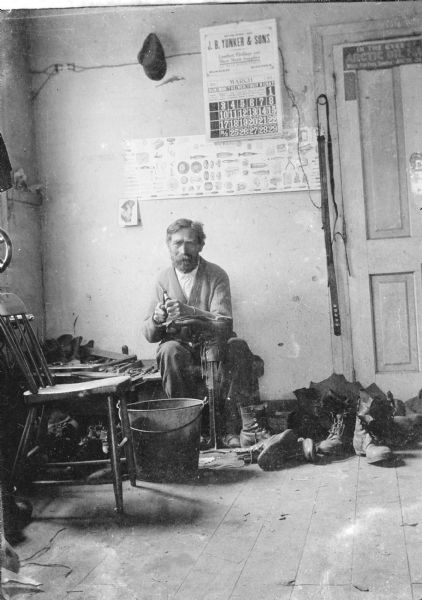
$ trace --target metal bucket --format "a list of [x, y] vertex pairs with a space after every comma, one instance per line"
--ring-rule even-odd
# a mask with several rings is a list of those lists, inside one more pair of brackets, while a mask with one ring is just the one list
[[190, 476], [198, 470], [200, 444], [201, 414], [204, 404], [202, 400], [187, 398], [140, 401], [128, 405], [128, 414], [132, 434], [138, 478], [159, 481], [172, 481]]

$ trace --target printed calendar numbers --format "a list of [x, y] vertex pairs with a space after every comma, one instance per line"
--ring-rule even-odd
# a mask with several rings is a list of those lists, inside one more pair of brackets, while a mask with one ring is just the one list
[[263, 93], [262, 95], [245, 98], [238, 98], [209, 103], [210, 127], [210, 137], [215, 139], [218, 138], [234, 138], [261, 135], [275, 134], [279, 132], [277, 108], [275, 92], [275, 82], [267, 82], [269, 83], [265, 88], [261, 88]]

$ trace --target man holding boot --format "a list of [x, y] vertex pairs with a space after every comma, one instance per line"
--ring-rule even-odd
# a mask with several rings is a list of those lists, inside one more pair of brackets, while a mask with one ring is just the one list
[[210, 351], [219, 364], [217, 376], [220, 393], [225, 402], [221, 410], [223, 417], [223, 444], [228, 447], [250, 446], [270, 435], [263, 423], [262, 409], [259, 404], [258, 377], [262, 374], [263, 366], [262, 360], [254, 356], [245, 341], [235, 336], [232, 331], [232, 309], [229, 277], [220, 266], [207, 261], [200, 255], [205, 243], [205, 235], [202, 224], [188, 219], [178, 219], [168, 227], [166, 240], [172, 265], [160, 274], [155, 285], [154, 295], [147, 315], [142, 326], [142, 331], [147, 340], [152, 343], [158, 342], [157, 359], [161, 374], [164, 391], [169, 398], [198, 397], [198, 373], [201, 363], [201, 354], [204, 350], [204, 337], [213, 342], [206, 345], [205, 351]]

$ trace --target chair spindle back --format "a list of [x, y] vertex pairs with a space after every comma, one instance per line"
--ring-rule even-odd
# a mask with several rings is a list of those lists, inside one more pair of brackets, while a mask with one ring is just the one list
[[21, 370], [26, 380], [29, 390], [33, 393], [37, 393], [39, 388], [43, 388], [49, 385], [54, 385], [54, 381], [49, 369], [45, 358], [38, 340], [33, 330], [30, 321], [34, 317], [28, 314], [25, 306], [18, 296], [12, 293], [0, 293], [0, 332], [5, 342], [7, 348]]

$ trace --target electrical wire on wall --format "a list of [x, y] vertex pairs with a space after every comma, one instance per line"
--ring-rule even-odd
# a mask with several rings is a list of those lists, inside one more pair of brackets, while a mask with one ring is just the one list
[[326, 94], [320, 94], [317, 99], [317, 111], [318, 131], [320, 131], [320, 124], [318, 110], [319, 107], [325, 107], [325, 116], [327, 139], [327, 156], [330, 188], [331, 192], [331, 201], [333, 206], [335, 217], [334, 223], [332, 229], [332, 233], [331, 244], [333, 245], [336, 240], [337, 236], [340, 237], [344, 245], [346, 266], [349, 276], [351, 275], [350, 265], [348, 257], [347, 242], [346, 227], [344, 213], [342, 218], [343, 231], [336, 231], [339, 220], [339, 211], [335, 192], [334, 167], [330, 121], [329, 101]]
[[311, 191], [308, 178], [303, 165], [300, 149], [301, 116], [299, 107], [296, 101], [294, 93], [290, 87], [287, 83], [284, 57], [282, 51], [280, 47], [278, 47], [279, 52], [281, 59], [281, 63], [282, 79], [284, 87], [286, 91], [291, 102], [292, 106], [296, 110], [297, 116], [297, 153], [300, 167], [302, 171], [304, 178], [306, 182], [309, 199], [313, 206], [318, 209], [321, 209], [321, 205], [316, 204], [312, 198]]
[[[139, 61], [133, 62], [87, 66], [78, 65], [72, 62], [70, 63], [54, 63], [41, 70], [30, 70], [30, 74], [35, 75], [44, 75], [47, 77], [43, 82], [32, 94], [32, 100], [35, 100], [41, 91], [51, 78], [65, 71], [77, 73], [85, 72], [91, 70], [95, 70], [119, 68], [124, 68], [134, 66], [139, 67]], [[189, 56], [201, 54], [200, 52], [188, 52], [165, 56], [166, 60], [183, 56]]]
[[[336, 241], [336, 237], [339, 236], [343, 243], [344, 247], [346, 266], [349, 277], [352, 275], [350, 265], [348, 253], [348, 246], [346, 221], [344, 211], [342, 211], [342, 224], [341, 231], [334, 231], [333, 241]], [[333, 73], [334, 81], [334, 96], [335, 104], [337, 104], [337, 91], [336, 78]], [[342, 193], [342, 189], [340, 188], [341, 205], [344, 206], [343, 198]], [[337, 139], [339, 139], [338, 126], [337, 122]], [[341, 164], [339, 165], [340, 175], [340, 181], [341, 179]], [[333, 194], [334, 192], [334, 186], [333, 188]]]

